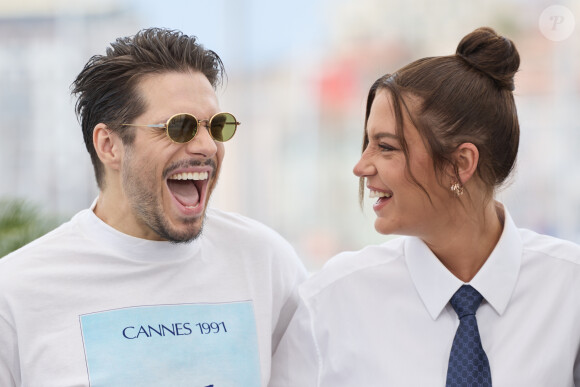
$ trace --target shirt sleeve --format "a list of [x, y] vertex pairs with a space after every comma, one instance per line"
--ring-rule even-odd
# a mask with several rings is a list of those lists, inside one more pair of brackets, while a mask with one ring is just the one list
[[15, 333], [11, 325], [5, 320], [0, 313], [0, 386], [5, 387], [15, 387], [17, 384], [14, 378], [19, 377], [19, 371], [17, 357], [17, 348], [15, 336]]
[[301, 300], [296, 312], [289, 325], [272, 359], [272, 372], [269, 387], [313, 387], [318, 385], [317, 381], [320, 367], [320, 359], [318, 347], [314, 336], [312, 315], [307, 305]]

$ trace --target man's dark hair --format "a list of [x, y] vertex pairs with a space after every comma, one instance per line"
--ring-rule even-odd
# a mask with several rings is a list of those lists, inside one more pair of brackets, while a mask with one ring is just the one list
[[104, 186], [104, 173], [103, 166], [95, 150], [93, 142], [93, 130], [97, 124], [104, 123], [113, 131], [118, 132], [124, 144], [131, 145], [134, 139], [134, 129], [120, 125], [132, 121], [144, 112], [146, 106], [136, 87], [144, 76], [169, 72], [179, 72], [198, 71], [205, 75], [214, 89], [220, 84], [225, 73], [224, 67], [220, 58], [215, 52], [206, 49], [198, 42], [196, 37], [186, 35], [179, 31], [157, 28], [148, 28], [140, 31], [132, 37], [119, 38], [107, 48], [105, 55], [94, 55], [88, 62], [72, 84], [72, 94], [78, 97], [75, 108], [77, 115], [81, 124], [85, 143], [93, 164], [98, 187], [102, 190]]

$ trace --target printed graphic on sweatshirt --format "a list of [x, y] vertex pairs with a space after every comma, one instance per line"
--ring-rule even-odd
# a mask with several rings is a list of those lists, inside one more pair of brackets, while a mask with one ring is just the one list
[[192, 304], [145, 306], [111, 310], [80, 316], [90, 387], [162, 386], [215, 387], [260, 386], [260, 373], [256, 326], [252, 303], [248, 301], [222, 304]]

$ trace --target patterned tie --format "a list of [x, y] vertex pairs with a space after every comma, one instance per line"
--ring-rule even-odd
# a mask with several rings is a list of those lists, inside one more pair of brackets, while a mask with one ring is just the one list
[[463, 285], [453, 296], [450, 301], [460, 320], [459, 326], [456, 332], [453, 342], [450, 355], [446, 383], [446, 387], [491, 387], [491, 375], [488, 359], [482, 346], [475, 314], [483, 298], [479, 292], [469, 285]]

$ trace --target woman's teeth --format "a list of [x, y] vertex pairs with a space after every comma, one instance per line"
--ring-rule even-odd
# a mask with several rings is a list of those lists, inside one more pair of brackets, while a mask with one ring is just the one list
[[392, 193], [389, 193], [381, 191], [370, 190], [369, 197], [370, 198], [379, 198], [384, 197], [388, 198], [392, 197]]

